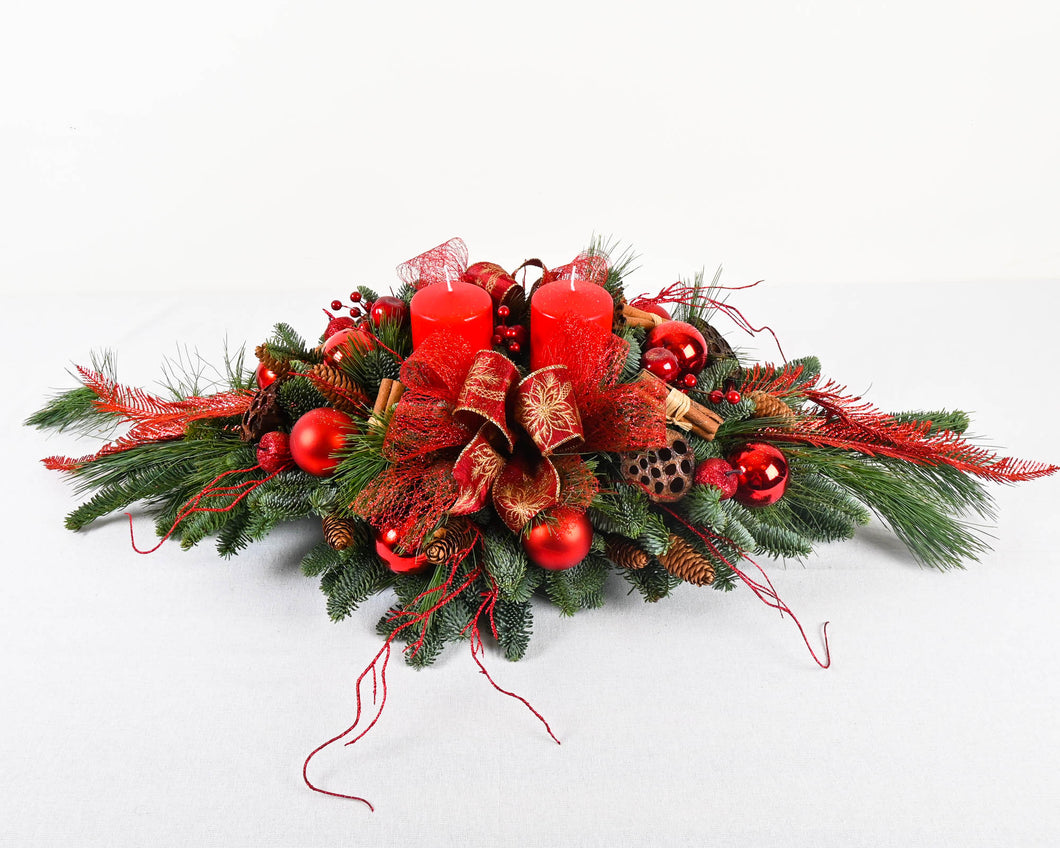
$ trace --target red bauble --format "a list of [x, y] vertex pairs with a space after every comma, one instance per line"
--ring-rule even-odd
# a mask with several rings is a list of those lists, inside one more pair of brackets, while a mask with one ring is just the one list
[[323, 354], [325, 359], [333, 365], [338, 366], [349, 350], [355, 349], [365, 353], [375, 348], [375, 342], [370, 332], [363, 328], [357, 326], [341, 330], [328, 337], [323, 346]]
[[335, 454], [343, 447], [348, 434], [355, 432], [354, 423], [350, 416], [338, 410], [326, 407], [321, 407], [309, 411], [300, 417], [293, 426], [289, 440], [291, 456], [299, 468], [315, 476], [326, 477], [334, 473], [339, 461]]
[[729, 463], [739, 472], [737, 489], [735, 499], [746, 506], [755, 507], [771, 505], [779, 501], [785, 492], [789, 477], [788, 464], [782, 452], [771, 444], [763, 443], [749, 443], [729, 456]]
[[662, 306], [644, 298], [638, 298], [631, 302], [630, 305], [645, 312], [648, 312], [659, 316], [668, 322], [671, 318], [669, 312]]
[[421, 571], [427, 566], [427, 559], [425, 555], [407, 556], [397, 548], [398, 533], [392, 529], [387, 529], [383, 531], [375, 531], [375, 545], [377, 553], [392, 572], [399, 573], [405, 573]]
[[694, 479], [697, 484], [709, 485], [719, 489], [721, 494], [719, 499], [723, 500], [733, 497], [738, 487], [738, 473], [729, 462], [720, 458], [712, 458], [704, 461], [697, 466]]
[[355, 325], [354, 319], [348, 317], [333, 317], [329, 322], [325, 331], [324, 335], [326, 339], [330, 338], [341, 330], [352, 329]]
[[256, 381], [260, 389], [264, 389], [273, 383], [278, 379], [277, 373], [267, 367], [262, 361], [256, 366], [255, 375]]
[[642, 368], [666, 382], [677, 380], [681, 372], [677, 357], [673, 352], [665, 348], [659, 347], [646, 350], [642, 356]]
[[664, 348], [673, 352], [677, 359], [681, 371], [697, 374], [705, 367], [707, 360], [708, 345], [702, 333], [692, 325], [682, 321], [667, 321], [656, 326], [647, 334], [645, 348]]
[[273, 473], [282, 469], [293, 461], [289, 443], [289, 437], [284, 432], [272, 431], [264, 434], [260, 440], [257, 449], [257, 460], [262, 469], [269, 473]]
[[537, 565], [548, 570], [564, 570], [579, 564], [589, 552], [592, 543], [593, 529], [585, 513], [574, 508], [561, 506], [549, 510], [546, 515], [547, 519], [540, 522], [522, 537], [522, 545], [531, 560]]
[[374, 325], [378, 326], [385, 321], [401, 324], [408, 318], [408, 306], [402, 299], [392, 296], [380, 296], [373, 304], [370, 311], [370, 319]]

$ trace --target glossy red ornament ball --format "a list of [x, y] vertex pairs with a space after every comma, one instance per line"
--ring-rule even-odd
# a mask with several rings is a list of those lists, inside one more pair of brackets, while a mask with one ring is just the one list
[[667, 321], [671, 320], [671, 315], [664, 307], [645, 298], [639, 298], [632, 301], [630, 305], [643, 311], [660, 316]]
[[425, 555], [406, 556], [397, 546], [398, 534], [393, 528], [382, 531], [375, 530], [375, 545], [377, 553], [391, 571], [398, 573], [407, 573], [421, 571], [427, 566], [427, 559]]
[[279, 431], [271, 431], [263, 435], [257, 446], [257, 460], [262, 469], [270, 474], [281, 470], [292, 462], [288, 435]]
[[380, 296], [371, 306], [370, 317], [373, 324], [378, 326], [385, 321], [401, 324], [408, 318], [408, 306], [402, 299], [392, 296]]
[[716, 405], [722, 403], [725, 397], [724, 393], [720, 390], [715, 389], [711, 391], [708, 395], [708, 399], [711, 403]]
[[532, 562], [546, 570], [565, 570], [579, 564], [590, 551], [593, 535], [592, 526], [585, 513], [574, 508], [561, 506], [550, 509], [541, 521], [522, 537], [522, 545]]
[[354, 326], [337, 331], [328, 337], [323, 346], [323, 354], [325, 359], [333, 365], [338, 366], [351, 348], [365, 352], [372, 350], [375, 346], [374, 339], [368, 330], [359, 326]]
[[677, 358], [681, 371], [697, 374], [703, 369], [707, 362], [708, 346], [703, 334], [689, 323], [678, 321], [666, 321], [649, 331], [645, 343], [646, 348], [664, 348], [674, 353]]
[[273, 383], [278, 379], [278, 375], [272, 370], [265, 366], [264, 362], [259, 362], [256, 368], [255, 373], [256, 381], [260, 389], [264, 389]]
[[735, 499], [746, 506], [753, 507], [767, 506], [778, 502], [785, 492], [789, 477], [788, 463], [782, 452], [772, 445], [765, 443], [749, 443], [729, 456], [729, 462], [738, 472], [738, 484]]
[[680, 369], [677, 357], [673, 352], [665, 348], [659, 347], [644, 351], [641, 364], [643, 369], [668, 383], [678, 378]]
[[734, 405], [740, 403], [742, 399], [741, 393], [733, 388], [726, 393], [725, 398], [728, 403]]
[[729, 462], [720, 458], [712, 458], [697, 464], [694, 480], [697, 484], [713, 486], [721, 491], [720, 499], [724, 500], [733, 497], [738, 487], [738, 473]]
[[339, 461], [335, 455], [344, 445], [346, 436], [357, 430], [350, 416], [338, 410], [322, 406], [304, 414], [294, 424], [289, 439], [291, 456], [299, 468], [314, 476], [327, 477], [334, 473]]

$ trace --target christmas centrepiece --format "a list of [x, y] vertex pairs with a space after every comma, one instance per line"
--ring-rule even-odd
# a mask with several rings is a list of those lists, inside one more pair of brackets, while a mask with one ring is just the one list
[[[814, 356], [773, 364], [746, 364], [714, 326], [721, 315], [748, 332], [759, 332], [725, 299], [733, 289], [700, 278], [670, 285], [653, 297], [626, 298], [628, 254], [612, 262], [599, 244], [557, 269], [531, 259], [510, 273], [492, 262], [469, 263], [464, 243], [456, 238], [399, 266], [401, 284], [392, 295], [362, 287], [331, 303], [319, 342], [309, 343], [285, 322], [257, 350], [258, 367], [248, 372], [239, 356], [226, 364], [227, 384], [207, 395], [177, 379], [168, 398], [118, 384], [108, 359], [78, 369], [82, 385], [56, 397], [26, 422], [42, 428], [88, 432], [125, 426], [124, 432], [90, 457], [47, 457], [45, 466], [67, 473], [89, 500], [70, 514], [66, 525], [73, 531], [140, 501], [161, 538], [147, 553], [174, 536], [186, 549], [213, 535], [221, 556], [232, 556], [283, 522], [317, 515], [324, 537], [304, 554], [303, 573], [320, 580], [330, 618], [342, 620], [376, 592], [393, 592], [394, 604], [377, 625], [385, 643], [357, 682], [357, 723], [324, 745], [351, 736], [361, 718], [361, 684], [371, 673], [378, 711], [385, 701], [386, 663], [398, 638], [411, 665], [429, 665], [448, 642], [465, 639], [481, 671], [484, 630], [511, 661], [523, 657], [531, 635], [534, 596], [549, 600], [565, 615], [603, 604], [605, 581], [614, 575], [654, 603], [683, 582], [723, 589], [744, 585], [773, 608], [791, 613], [751, 555], [805, 558], [819, 543], [851, 538], [875, 513], [922, 563], [941, 568], [957, 566], [986, 550], [969, 522], [992, 516], [992, 502], [982, 482], [1020, 482], [1054, 473], [1057, 466], [1000, 457], [962, 437], [970, 420], [960, 411], [884, 412], [823, 377]], [[816, 662], [828, 665], [827, 639], [820, 657], [792, 615]]]

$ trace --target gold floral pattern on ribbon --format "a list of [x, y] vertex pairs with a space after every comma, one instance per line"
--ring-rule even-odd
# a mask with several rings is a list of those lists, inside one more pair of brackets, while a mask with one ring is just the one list
[[563, 365], [552, 365], [534, 372], [519, 383], [517, 390], [516, 418], [541, 451], [542, 455], [548, 456], [562, 446], [581, 439], [583, 433], [581, 419], [571, 383], [567, 376], [567, 368]]

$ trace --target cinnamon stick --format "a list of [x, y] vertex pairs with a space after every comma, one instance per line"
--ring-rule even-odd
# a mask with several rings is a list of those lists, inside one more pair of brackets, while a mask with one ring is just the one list
[[[691, 431], [708, 441], [713, 440], [718, 429], [724, 420], [715, 413], [692, 400], [678, 389], [667, 387], [669, 391], [666, 400], [666, 416], [668, 421], [683, 429]], [[637, 379], [650, 380], [665, 385], [662, 380], [649, 372], [643, 370]]]
[[651, 328], [659, 324], [663, 323], [665, 319], [658, 315], [627, 304], [622, 305], [622, 314], [627, 325], [637, 327], [642, 327]]

